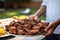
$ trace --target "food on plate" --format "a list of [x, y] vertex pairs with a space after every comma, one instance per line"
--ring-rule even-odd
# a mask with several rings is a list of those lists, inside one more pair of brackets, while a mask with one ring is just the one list
[[23, 15], [18, 17], [17, 16], [13, 16], [13, 18], [18, 20], [21, 19], [25, 19], [29, 17], [27, 15]]
[[[42, 22], [38, 19], [38, 20], [33, 20], [33, 19], [20, 19], [16, 21], [12, 21], [12, 22], [11, 21], [9, 25], [6, 25], [6, 29], [8, 32], [12, 34], [15, 34], [15, 35], [40, 35], [40, 34], [44, 34], [44, 30], [43, 29], [44, 29], [44, 27], [48, 26], [48, 23], [47, 22]], [[18, 18], [15, 15], [16, 19]], [[41, 27], [43, 27], [42, 29]], [[41, 28], [41, 29], [40, 29]]]
[[16, 16], [13, 16], [13, 18], [18, 20], [20, 19]]
[[29, 17], [26, 15], [22, 15], [18, 17], [21, 19], [24, 19]]
[[6, 30], [2, 27], [0, 27], [0, 36], [7, 34]]

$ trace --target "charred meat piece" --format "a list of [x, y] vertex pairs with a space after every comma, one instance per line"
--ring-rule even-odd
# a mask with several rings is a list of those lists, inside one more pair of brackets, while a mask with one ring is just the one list
[[20, 35], [24, 34], [24, 31], [20, 29], [17, 29], [17, 34]]
[[30, 30], [30, 33], [36, 33], [40, 30]]

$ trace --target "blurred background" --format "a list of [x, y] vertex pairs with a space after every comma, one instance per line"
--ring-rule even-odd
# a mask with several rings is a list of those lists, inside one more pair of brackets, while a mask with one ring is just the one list
[[[27, 17], [33, 14], [40, 8], [42, 1], [43, 0], [0, 0], [0, 19], [10, 18], [14, 16], [23, 17]], [[43, 20], [45, 20], [45, 15], [44, 15], [40, 18]]]

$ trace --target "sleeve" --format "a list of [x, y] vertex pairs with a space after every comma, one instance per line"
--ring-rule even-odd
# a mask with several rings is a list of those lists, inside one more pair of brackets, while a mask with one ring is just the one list
[[43, 1], [41, 5], [47, 6], [48, 0], [43, 0]]

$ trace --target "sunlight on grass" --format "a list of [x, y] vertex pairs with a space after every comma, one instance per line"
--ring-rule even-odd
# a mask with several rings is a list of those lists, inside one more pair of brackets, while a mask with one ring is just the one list
[[15, 12], [7, 12], [6, 15], [11, 16], [18, 14]]

